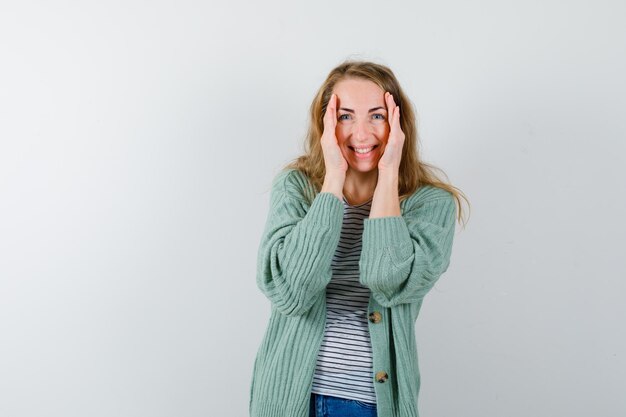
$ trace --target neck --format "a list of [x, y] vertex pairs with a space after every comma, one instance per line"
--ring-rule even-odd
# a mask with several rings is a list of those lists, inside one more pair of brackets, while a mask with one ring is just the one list
[[366, 173], [355, 171], [349, 169], [346, 174], [343, 190], [343, 194], [348, 203], [356, 205], [367, 201], [372, 198], [378, 181], [378, 169]]

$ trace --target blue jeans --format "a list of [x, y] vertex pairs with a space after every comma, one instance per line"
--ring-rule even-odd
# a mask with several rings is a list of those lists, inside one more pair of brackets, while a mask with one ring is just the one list
[[319, 394], [311, 393], [309, 417], [377, 417], [376, 404], [369, 403], [361, 401], [341, 398]]

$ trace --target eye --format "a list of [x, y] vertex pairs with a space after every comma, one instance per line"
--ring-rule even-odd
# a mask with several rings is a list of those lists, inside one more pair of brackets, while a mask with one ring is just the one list
[[338, 120], [346, 120], [348, 119], [350, 115], [348, 114], [343, 114], [338, 117]]
[[376, 119], [381, 120], [385, 120], [385, 116], [383, 114], [377, 113], [379, 114], [375, 114], [372, 116]]

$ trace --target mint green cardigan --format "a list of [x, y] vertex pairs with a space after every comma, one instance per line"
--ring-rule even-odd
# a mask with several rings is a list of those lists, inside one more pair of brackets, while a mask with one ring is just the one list
[[[251, 417], [308, 417], [310, 396], [318, 350], [323, 339], [326, 316], [325, 289], [332, 276], [331, 262], [339, 241], [343, 217], [343, 202], [332, 193], [326, 192], [317, 193], [304, 174], [297, 170], [290, 169], [278, 173], [272, 184], [269, 213], [259, 247], [256, 280], [258, 287], [271, 303], [271, 312], [268, 325], [255, 358], [250, 389], [249, 413]], [[372, 378], [376, 392], [378, 417], [419, 417], [417, 402], [420, 383], [415, 335], [415, 323], [424, 297], [448, 268], [455, 229], [456, 206], [451, 192], [432, 186], [423, 186], [401, 203], [401, 216], [364, 219], [361, 255], [359, 262], [360, 282], [371, 290], [368, 313], [373, 359]]]

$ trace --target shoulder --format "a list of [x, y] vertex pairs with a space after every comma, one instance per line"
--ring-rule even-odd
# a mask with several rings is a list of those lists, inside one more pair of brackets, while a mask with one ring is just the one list
[[314, 188], [308, 177], [300, 170], [293, 168], [287, 168], [280, 171], [274, 178], [272, 182], [272, 195], [293, 198], [303, 201], [308, 201], [311, 195], [315, 194]]
[[403, 213], [427, 207], [437, 208], [437, 210], [448, 211], [453, 215], [456, 210], [455, 200], [453, 194], [447, 190], [430, 185], [426, 185], [419, 188], [410, 196], [402, 202], [401, 206]]
[[426, 185], [419, 188], [410, 196], [405, 200], [406, 203], [410, 203], [412, 205], [423, 203], [436, 200], [443, 199], [451, 201], [455, 198], [452, 193], [442, 188], [437, 187], [430, 185]]

